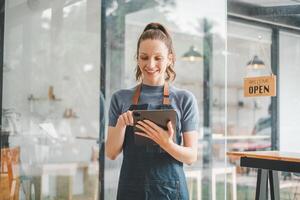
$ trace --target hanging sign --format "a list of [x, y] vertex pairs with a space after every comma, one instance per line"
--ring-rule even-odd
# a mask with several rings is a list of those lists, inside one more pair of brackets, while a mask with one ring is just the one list
[[253, 77], [250, 77], [244, 78], [244, 95], [245, 97], [264, 96], [276, 96], [276, 75], [271, 74], [273, 75], [269, 76]]

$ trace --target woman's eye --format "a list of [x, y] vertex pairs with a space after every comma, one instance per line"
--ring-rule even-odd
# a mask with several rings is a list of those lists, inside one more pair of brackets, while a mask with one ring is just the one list
[[140, 59], [143, 60], [147, 60], [149, 58], [141, 56], [140, 55]]
[[163, 59], [162, 57], [155, 57], [155, 60], [159, 61]]

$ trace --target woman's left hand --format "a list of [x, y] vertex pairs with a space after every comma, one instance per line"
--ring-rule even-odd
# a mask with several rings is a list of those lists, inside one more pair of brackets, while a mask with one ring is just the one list
[[167, 126], [168, 130], [165, 130], [160, 127], [154, 123], [149, 120], [141, 120], [143, 121], [138, 121], [136, 127], [145, 132], [146, 133], [136, 132], [135, 133], [135, 134], [143, 136], [149, 138], [155, 142], [162, 147], [163, 147], [170, 144], [171, 143], [173, 143], [174, 129], [170, 120], [167, 124]]

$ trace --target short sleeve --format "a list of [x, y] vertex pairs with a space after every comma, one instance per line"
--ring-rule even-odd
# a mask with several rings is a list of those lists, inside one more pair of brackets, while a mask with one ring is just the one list
[[108, 112], [109, 118], [109, 123], [108, 121], [109, 126], [111, 126], [115, 127], [115, 126], [117, 123], [118, 118], [121, 113], [121, 109], [119, 104], [118, 102], [117, 93], [114, 93], [111, 98], [111, 100], [109, 110], [109, 114]]
[[198, 105], [195, 97], [191, 92], [187, 92], [184, 96], [182, 104], [182, 117], [181, 122], [182, 128], [182, 132], [194, 131], [198, 131], [199, 121], [199, 116]]

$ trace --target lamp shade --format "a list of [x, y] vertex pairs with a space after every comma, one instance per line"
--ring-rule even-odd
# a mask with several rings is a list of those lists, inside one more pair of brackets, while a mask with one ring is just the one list
[[247, 63], [247, 68], [252, 69], [261, 69], [265, 68], [265, 65], [263, 61], [256, 55]]
[[182, 60], [194, 62], [192, 61], [198, 61], [202, 60], [203, 57], [200, 52], [198, 52], [196, 48], [192, 45], [187, 52], [183, 54], [182, 59]]

